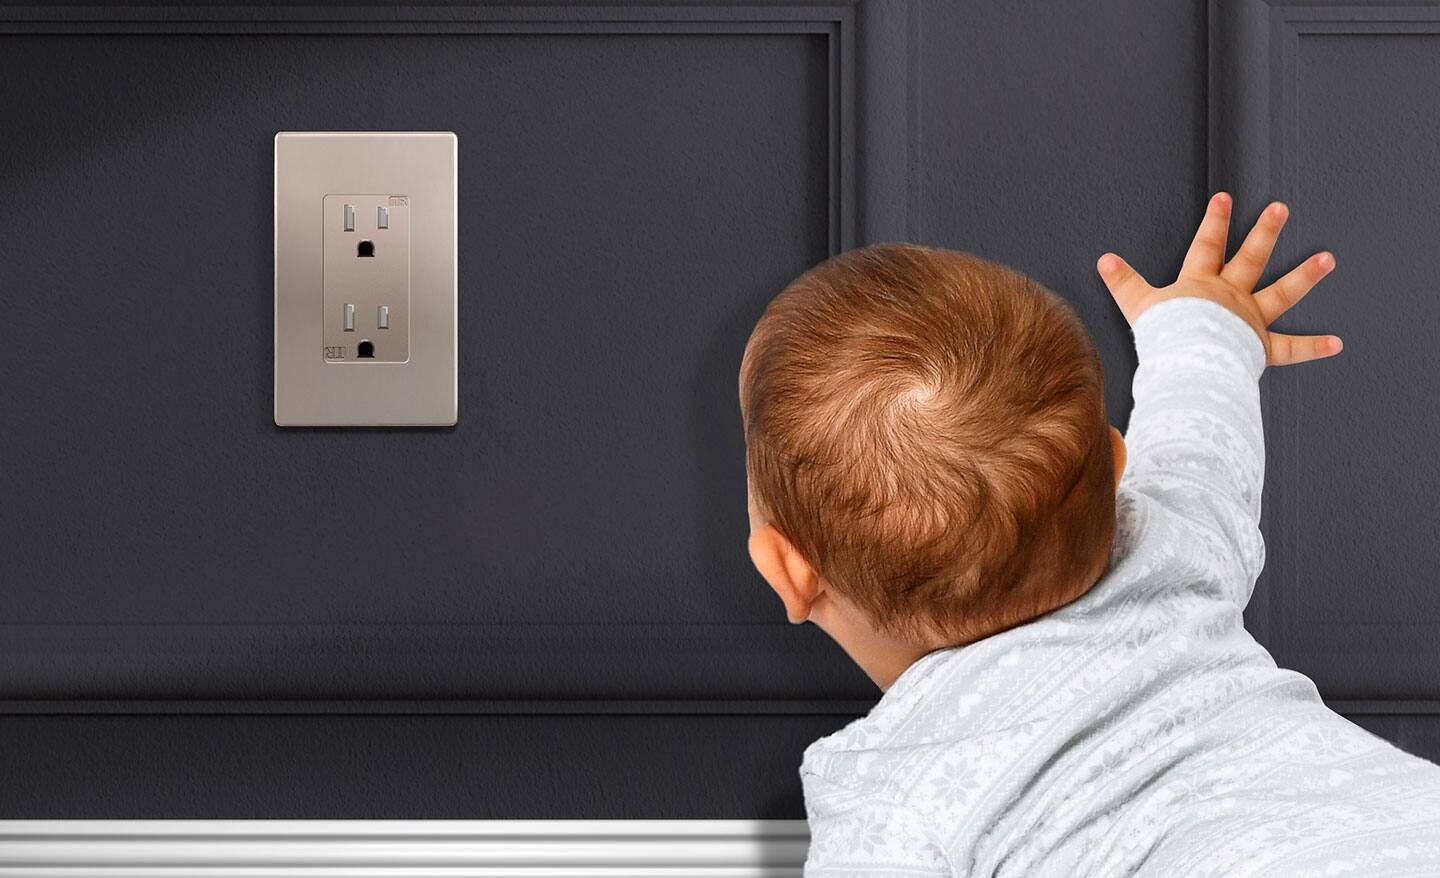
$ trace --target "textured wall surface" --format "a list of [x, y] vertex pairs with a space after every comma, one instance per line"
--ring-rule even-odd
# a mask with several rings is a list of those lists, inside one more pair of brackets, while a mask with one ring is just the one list
[[[786, 635], [744, 561], [743, 465], [734, 394], [737, 353], [768, 293], [828, 252], [825, 40], [813, 35], [393, 35], [13, 36], [7, 193], [37, 208], [15, 244], [6, 287], [27, 290], [14, 316], [34, 328], [6, 350], [6, 382], [7, 455], [19, 468], [0, 525], [10, 541], [4, 621], [69, 625], [44, 637], [89, 644], [95, 663], [36, 648], [37, 664], [11, 663], [0, 674], [26, 695], [275, 696], [634, 696], [686, 692], [708, 663], [683, 668], [602, 654], [617, 638], [586, 633], [626, 627], [639, 642], [674, 642], [669, 626], [760, 624]], [[452, 430], [280, 430], [271, 423], [270, 162], [274, 130], [456, 130], [461, 148], [461, 425]]]
[[[1113, 247], [1156, 282], [1168, 282], [1211, 185], [1235, 189], [1244, 216], [1283, 196], [1296, 210], [1286, 258], [1329, 246], [1343, 266], [1291, 324], [1346, 336], [1343, 360], [1266, 381], [1271, 462], [1266, 528], [1273, 554], [1251, 619], [1262, 638], [1367, 726], [1431, 757], [1440, 756], [1435, 640], [1440, 608], [1432, 586], [1435, 396], [1423, 356], [1437, 309], [1426, 285], [1436, 166], [1432, 105], [1439, 79], [1425, 5], [1388, 18], [1371, 7], [1304, 7], [1286, 19], [1262, 1], [1108, 0], [1079, 4], [859, 0], [830, 4], [470, 6], [239, 9], [200, 3], [165, 13], [0, 5], [0, 174], [11, 222], [0, 256], [8, 332], [0, 365], [0, 817], [801, 817], [797, 764], [804, 745], [864, 710], [874, 689], [816, 629], [792, 628], [748, 563], [735, 373], [750, 324], [787, 279], [844, 245], [904, 238], [973, 251], [1029, 272], [1074, 302], [1103, 349], [1113, 421], [1124, 427], [1134, 360], [1127, 328], [1092, 271], [1096, 256]], [[271, 423], [271, 139], [277, 130], [454, 130], [459, 137], [460, 421], [444, 430], [280, 430]], [[1270, 100], [1280, 101], [1294, 130], [1272, 127]]]

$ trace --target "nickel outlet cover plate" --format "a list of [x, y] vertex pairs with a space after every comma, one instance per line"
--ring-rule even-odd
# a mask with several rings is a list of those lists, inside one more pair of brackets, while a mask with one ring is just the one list
[[[274, 139], [274, 421], [279, 426], [450, 426], [457, 421], [457, 139], [451, 132], [280, 132]], [[335, 242], [359, 236], [373, 229], [376, 259], [359, 259], [347, 248], [343, 263]], [[357, 282], [352, 270], [374, 270], [377, 278], [374, 291]], [[374, 340], [374, 357], [360, 360], [355, 351], [362, 338]], [[329, 226], [347, 222], [354, 213], [357, 231], [337, 237]], [[356, 332], [343, 332], [343, 309], [353, 303]], [[392, 260], [400, 245], [405, 258]]]

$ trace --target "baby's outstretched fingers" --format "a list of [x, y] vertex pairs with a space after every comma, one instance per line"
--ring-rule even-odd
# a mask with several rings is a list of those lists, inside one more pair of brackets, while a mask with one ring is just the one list
[[1262, 213], [1237, 252], [1221, 271], [1221, 276], [1235, 287], [1245, 292], [1253, 291], [1270, 259], [1276, 240], [1288, 217], [1288, 207], [1280, 202], [1272, 202]]
[[1328, 252], [1321, 252], [1300, 264], [1268, 287], [1254, 294], [1254, 299], [1260, 311], [1264, 324], [1267, 326], [1297, 303], [1327, 275], [1332, 271], [1336, 264], [1333, 255]]
[[1268, 365], [1289, 365], [1333, 356], [1341, 352], [1343, 344], [1339, 337], [1331, 335], [1298, 336], [1271, 332], [1268, 338], [1269, 355]]
[[1220, 192], [1211, 197], [1204, 216], [1184, 260], [1180, 274], [1183, 278], [1189, 275], [1217, 276], [1223, 267], [1232, 205], [1232, 201], [1228, 193]]

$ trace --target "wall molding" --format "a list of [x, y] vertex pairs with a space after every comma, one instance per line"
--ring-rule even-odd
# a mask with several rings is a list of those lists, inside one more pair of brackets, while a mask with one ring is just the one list
[[800, 875], [809, 838], [804, 821], [697, 820], [425, 821], [195, 821], [0, 821], [0, 876], [41, 875], [71, 878], [110, 876], [291, 876], [466, 876], [547, 878], [591, 876], [769, 878]]
[[[122, 621], [94, 624], [48, 621], [0, 624], [0, 652], [7, 670], [0, 694], [0, 714], [279, 713], [451, 712], [508, 714], [690, 712], [695, 701], [706, 702], [702, 713], [813, 712], [847, 714], [863, 690], [805, 691], [798, 672], [790, 682], [719, 679], [666, 672], [667, 663], [635, 660], [634, 682], [615, 686], [603, 677], [618, 655], [687, 653], [706, 656], [707, 667], [721, 668], [758, 648], [826, 656], [830, 647], [781, 623], [675, 625], [408, 625], [387, 623], [273, 624]], [[827, 127], [814, 135], [829, 146], [827, 217], [831, 253], [872, 241], [914, 239], [918, 234], [918, 53], [920, 0], [842, 0], [812, 4], [769, 0], [597, 4], [579, 0], [540, 3], [411, 5], [196, 4], [0, 5], [0, 35], [124, 35], [425, 34], [758, 35], [806, 35], [825, 40], [829, 55], [828, 113], [817, 113]], [[561, 678], [537, 680], [527, 667], [510, 667], [492, 657], [539, 649], [564, 648], [577, 668]], [[464, 671], [409, 674], [393, 656], [419, 654], [484, 655]], [[289, 657], [317, 652], [348, 657], [342, 673], [330, 667], [323, 675]], [[799, 710], [767, 706], [794, 698]], [[202, 705], [194, 709], [176, 706], [191, 699]]]
[[[825, 34], [830, 41], [831, 252], [838, 252], [856, 246], [859, 209], [856, 175], [857, 63], [857, 11], [866, 8], [865, 0], [808, 4], [771, 0], [754, 0], [744, 3], [705, 2], [667, 5], [640, 3], [602, 5], [572, 0], [540, 4], [419, 6], [392, 4], [370, 6], [138, 5], [53, 6], [33, 5], [0, 7], [0, 34], [413, 34], [417, 33], [476, 34]], [[892, 6], [904, 11], [905, 27], [871, 42], [871, 47], [895, 49], [891, 65], [910, 72], [907, 42], [915, 37], [918, 12], [908, 12], [919, 0], [878, 0], [869, 6]], [[891, 90], [910, 86], [913, 73], [897, 78], [878, 68], [869, 74]], [[878, 107], [895, 103], [893, 94], [873, 103]], [[899, 103], [913, 111], [914, 104], [902, 96]], [[899, 212], [908, 218], [913, 212], [907, 205]]]
[[[1294, 201], [1302, 177], [1298, 165], [1307, 145], [1301, 125], [1302, 47], [1307, 39], [1355, 36], [1440, 35], [1440, 0], [1400, 4], [1339, 2], [1328, 0], [1209, 0], [1208, 191], [1229, 190], [1252, 218], [1271, 199]], [[1312, 591], [1302, 577], [1302, 566], [1288, 560], [1337, 549], [1306, 544], [1306, 518], [1313, 506], [1305, 501], [1306, 445], [1303, 393], [1306, 381], [1324, 380], [1320, 372], [1285, 369], [1265, 377], [1268, 388], [1262, 395], [1270, 460], [1262, 505], [1270, 557], [1246, 616], [1247, 627], [1270, 648], [1282, 665], [1297, 667], [1315, 678], [1331, 707], [1348, 716], [1433, 716], [1440, 713], [1434, 676], [1415, 675], [1404, 686], [1379, 686], [1366, 670], [1376, 665], [1364, 644], [1377, 643], [1425, 655], [1425, 639], [1396, 635], [1403, 626], [1356, 623], [1286, 623], [1303, 617], [1302, 599]], [[1293, 238], [1281, 237], [1272, 264], [1294, 265], [1311, 253], [1297, 251]], [[1338, 654], [1352, 661], [1335, 662]]]

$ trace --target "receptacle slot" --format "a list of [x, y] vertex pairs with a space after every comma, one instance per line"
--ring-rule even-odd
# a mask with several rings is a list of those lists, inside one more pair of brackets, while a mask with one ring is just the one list
[[[323, 345], [327, 353], [349, 349], [355, 356], [347, 358], [326, 356], [327, 362], [337, 365], [382, 362], [404, 363], [409, 360], [410, 254], [410, 215], [408, 197], [396, 195], [333, 194], [324, 197], [324, 265], [323, 284], [325, 327]], [[382, 330], [384, 334], [383, 345], [364, 338], [356, 345], [355, 335]]]

